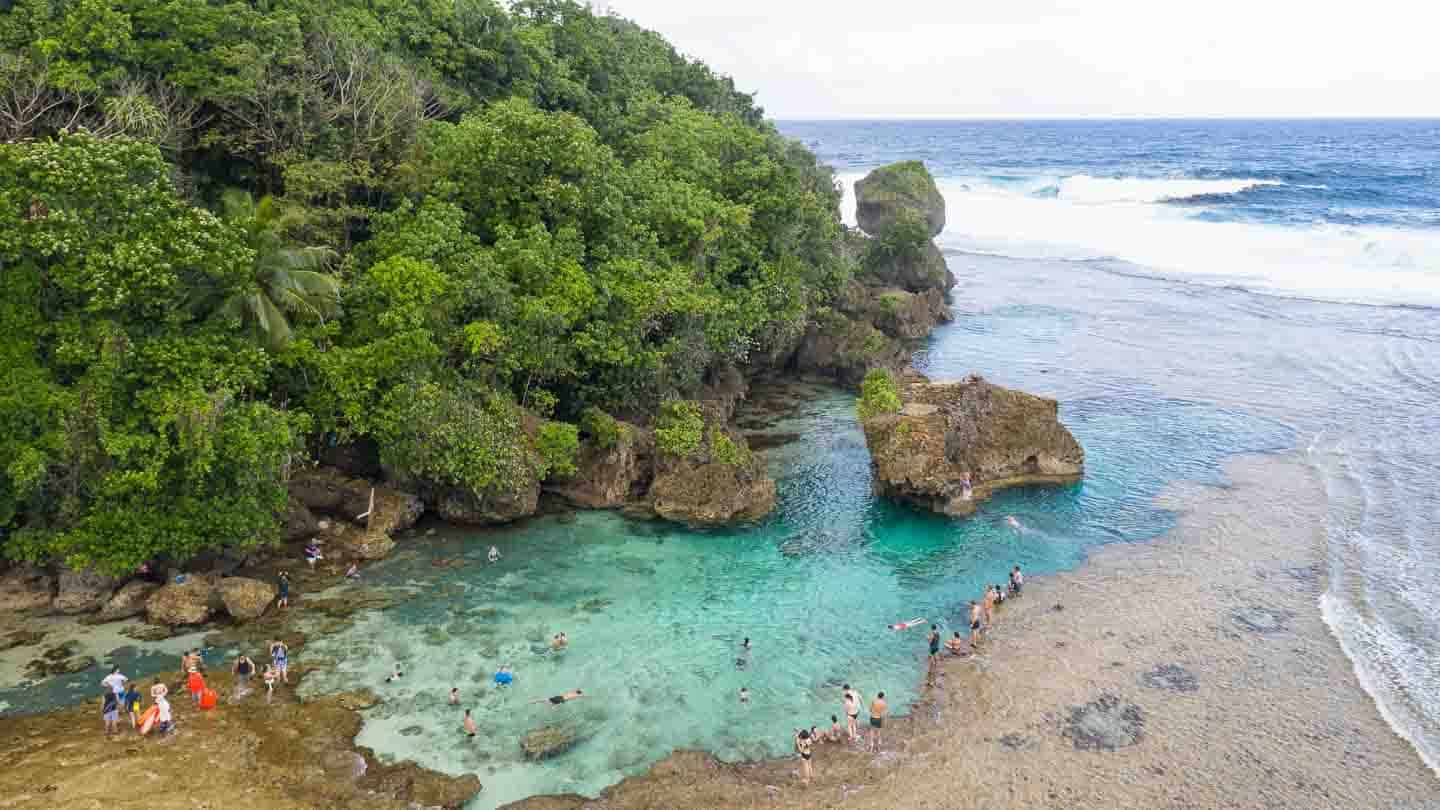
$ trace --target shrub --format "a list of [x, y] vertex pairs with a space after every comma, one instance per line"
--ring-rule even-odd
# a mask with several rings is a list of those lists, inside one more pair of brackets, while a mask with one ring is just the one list
[[722, 431], [715, 429], [711, 435], [711, 453], [714, 460], [726, 465], [734, 467], [746, 466], [751, 461], [752, 455], [750, 450], [747, 446], [737, 443]]
[[576, 425], [562, 422], [548, 421], [538, 427], [536, 439], [536, 448], [544, 467], [540, 473], [542, 477], [547, 473], [564, 477], [573, 476], [577, 471], [576, 461], [579, 448], [578, 430]]
[[704, 436], [704, 420], [698, 403], [692, 400], [671, 400], [662, 405], [656, 421], [655, 433], [657, 446], [662, 452], [679, 457], [688, 457], [700, 449]]
[[896, 385], [892, 376], [888, 370], [877, 368], [868, 372], [862, 384], [861, 396], [857, 404], [858, 414], [862, 420], [881, 414], [898, 412], [902, 406]]
[[594, 405], [583, 410], [580, 416], [580, 429], [598, 447], [602, 449], [610, 449], [618, 442], [622, 434], [622, 426], [615, 418]]

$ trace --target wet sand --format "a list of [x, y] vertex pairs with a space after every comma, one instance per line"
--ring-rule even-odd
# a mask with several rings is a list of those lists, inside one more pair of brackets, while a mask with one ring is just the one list
[[[959, 807], [1254, 808], [1440, 808], [1440, 781], [1383, 721], [1321, 617], [1317, 601], [1326, 584], [1324, 491], [1312, 471], [1293, 457], [1264, 456], [1235, 459], [1226, 467], [1231, 487], [1177, 487], [1160, 500], [1181, 515], [1176, 530], [1151, 543], [1107, 545], [1074, 573], [1028, 581], [1024, 597], [999, 607], [993, 636], [976, 656], [946, 660], [940, 684], [905, 717], [892, 721], [880, 756], [836, 744], [817, 746], [815, 783], [801, 785], [796, 758], [730, 766], [699, 752], [680, 752], [595, 798], [537, 797], [509, 806], [526, 810], [747, 807], [947, 808]], [[822, 718], [775, 718], [778, 729], [816, 721]]]

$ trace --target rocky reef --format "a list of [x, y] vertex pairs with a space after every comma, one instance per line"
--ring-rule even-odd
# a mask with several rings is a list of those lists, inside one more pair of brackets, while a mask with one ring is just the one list
[[[1059, 421], [1057, 401], [997, 386], [974, 376], [960, 382], [938, 383], [911, 372], [900, 387], [898, 407], [868, 414], [861, 420], [872, 461], [873, 483], [876, 493], [948, 515], [965, 516], [996, 491], [1013, 486], [1077, 481], [1084, 473], [1084, 451], [1074, 437]], [[965, 488], [967, 474], [972, 487], [968, 494]]]

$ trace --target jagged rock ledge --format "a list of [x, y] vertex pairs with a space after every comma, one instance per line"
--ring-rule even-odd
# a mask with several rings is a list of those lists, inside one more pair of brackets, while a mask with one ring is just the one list
[[[912, 372], [903, 379], [900, 395], [901, 406], [897, 411], [874, 414], [861, 421], [871, 456], [875, 494], [907, 502], [945, 515], [962, 516], [973, 513], [979, 504], [998, 491], [1013, 486], [1074, 483], [1084, 475], [1084, 450], [1059, 420], [1057, 401], [995, 385], [973, 375], [960, 382], [939, 383]], [[968, 473], [972, 490], [966, 493], [965, 482]]]

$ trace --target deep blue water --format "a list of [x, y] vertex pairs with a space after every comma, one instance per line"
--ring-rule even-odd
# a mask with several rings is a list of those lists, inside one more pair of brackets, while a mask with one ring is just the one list
[[1432, 120], [1085, 121], [781, 122], [781, 131], [807, 144], [836, 169], [847, 184], [876, 166], [899, 160], [924, 160], [947, 197], [950, 221], [941, 244], [962, 251], [1026, 258], [1088, 261], [1174, 278], [1303, 298], [1366, 303], [1440, 305], [1440, 119]]

